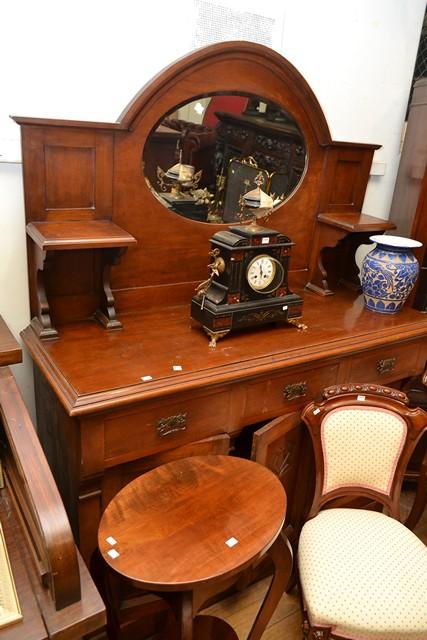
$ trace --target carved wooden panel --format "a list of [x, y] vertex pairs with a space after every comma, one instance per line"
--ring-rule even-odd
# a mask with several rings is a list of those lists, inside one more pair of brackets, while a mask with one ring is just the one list
[[53, 145], [45, 145], [44, 154], [46, 183], [45, 188], [45, 211], [53, 210], [76, 209], [93, 209], [95, 205], [95, 181], [96, 155], [94, 147], [80, 147]]
[[337, 162], [335, 169], [335, 182], [332, 189], [330, 205], [354, 205], [355, 197], [356, 195], [355, 190], [359, 169], [359, 161], [342, 160]]
[[329, 149], [326, 166], [326, 180], [321, 195], [320, 212], [360, 212], [362, 207], [374, 150], [379, 147], [375, 145], [358, 145], [353, 147], [349, 145], [343, 146], [338, 143]]
[[301, 444], [302, 432], [300, 416], [300, 411], [296, 411], [271, 421], [254, 433], [251, 459], [265, 466], [278, 476], [284, 486], [289, 501], [288, 516], [292, 510], [292, 499], [295, 494], [295, 483], [297, 477], [299, 454]]
[[87, 129], [56, 127], [35, 127], [22, 125], [22, 138], [25, 156], [24, 171], [24, 183], [26, 194], [26, 206], [27, 222], [47, 220], [78, 220], [100, 218], [111, 218], [112, 214], [113, 144], [112, 132]]

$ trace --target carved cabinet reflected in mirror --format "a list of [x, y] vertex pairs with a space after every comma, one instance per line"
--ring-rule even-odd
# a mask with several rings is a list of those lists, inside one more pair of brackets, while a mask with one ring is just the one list
[[197, 97], [166, 114], [150, 133], [145, 144], [143, 154], [143, 170], [150, 187], [160, 202], [173, 211], [185, 217], [203, 222], [226, 223], [238, 221], [241, 210], [241, 196], [255, 186], [255, 179], [260, 172], [263, 177], [263, 190], [273, 197], [276, 207], [283, 203], [296, 189], [302, 178], [306, 162], [306, 149], [303, 135], [294, 118], [279, 105], [258, 95], [221, 91]]

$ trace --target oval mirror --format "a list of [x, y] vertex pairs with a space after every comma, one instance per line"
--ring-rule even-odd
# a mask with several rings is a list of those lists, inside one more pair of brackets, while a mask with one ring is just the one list
[[222, 223], [239, 222], [249, 218], [257, 207], [257, 218], [265, 217], [291, 195], [301, 182], [306, 163], [306, 148], [303, 136], [295, 120], [280, 106], [259, 96], [228, 92], [199, 97], [174, 109], [165, 115], [149, 134], [143, 152], [143, 171], [151, 190], [164, 206], [184, 217], [203, 222]]

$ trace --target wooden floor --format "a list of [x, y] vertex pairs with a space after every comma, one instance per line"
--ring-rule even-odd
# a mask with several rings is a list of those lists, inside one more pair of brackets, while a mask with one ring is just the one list
[[[270, 579], [267, 578], [251, 586], [241, 593], [232, 596], [212, 606], [206, 611], [228, 621], [236, 631], [240, 640], [245, 640], [259, 605], [262, 600], [267, 589]], [[296, 589], [289, 594], [284, 594], [262, 638], [264, 640], [301, 640], [302, 636], [301, 629], [301, 620]], [[415, 532], [427, 545], [427, 509], [416, 528]], [[402, 507], [402, 514], [409, 510], [408, 506], [412, 497], [409, 492], [403, 496]]]

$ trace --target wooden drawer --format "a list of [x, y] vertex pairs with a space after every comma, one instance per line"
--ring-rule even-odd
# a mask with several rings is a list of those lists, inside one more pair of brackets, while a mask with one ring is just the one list
[[372, 351], [361, 355], [351, 360], [347, 382], [368, 382], [384, 384], [417, 374], [419, 370], [419, 343], [412, 342], [407, 344], [393, 345]]
[[176, 400], [165, 398], [161, 401], [148, 402], [133, 409], [125, 410], [117, 414], [107, 415], [104, 422], [104, 457], [106, 466], [111, 466], [176, 447], [227, 431], [230, 407], [230, 394], [229, 390], [217, 391], [197, 397], [187, 394], [185, 399]]
[[296, 407], [303, 406], [313, 399], [319, 396], [324, 388], [337, 383], [338, 363], [314, 368], [303, 368], [274, 376], [263, 377], [247, 385], [243, 420], [243, 424], [277, 416], [287, 413]]

